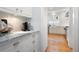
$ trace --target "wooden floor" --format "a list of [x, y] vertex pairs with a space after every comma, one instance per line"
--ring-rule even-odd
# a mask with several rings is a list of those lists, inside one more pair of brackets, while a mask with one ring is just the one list
[[[46, 50], [46, 52], [71, 52], [72, 50], [72, 49], [68, 47], [68, 43], [66, 39], [65, 35], [55, 34], [48, 34], [48, 46]], [[61, 41], [59, 42], [52, 42], [56, 40], [57, 41]]]

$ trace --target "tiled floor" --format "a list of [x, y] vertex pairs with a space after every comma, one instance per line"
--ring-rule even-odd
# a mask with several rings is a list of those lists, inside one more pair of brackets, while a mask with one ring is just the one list
[[46, 50], [46, 52], [71, 52], [72, 50], [72, 49], [68, 47], [68, 45], [67, 41], [65, 37], [65, 35], [53, 34], [48, 34], [48, 46]]

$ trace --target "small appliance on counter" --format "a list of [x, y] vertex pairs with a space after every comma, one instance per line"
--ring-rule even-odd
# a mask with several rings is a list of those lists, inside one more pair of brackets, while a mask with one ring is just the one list
[[[2, 19], [0, 20], [6, 24], [7, 27], [8, 21], [7, 23], [7, 19]], [[5, 32], [0, 32], [3, 33], [8, 33], [8, 31], [3, 31]]]
[[[7, 19], [1, 19], [2, 26], [0, 23], [0, 26], [3, 28], [7, 26]], [[0, 33], [0, 37], [7, 35], [5, 34], [9, 32], [7, 31], [1, 31]], [[2, 22], [3, 22], [3, 23], [2, 24]], [[5, 25], [4, 26], [4, 24], [5, 24]]]
[[32, 29], [31, 23], [25, 22], [24, 21], [22, 30], [25, 31], [31, 31]]
[[6, 25], [8, 23], [7, 20], [8, 19], [1, 19], [1, 21], [3, 21]]
[[2, 28], [1, 29], [0, 33], [5, 34], [9, 33], [12, 29], [12, 25], [11, 27], [10, 24], [9, 25], [7, 19], [1, 19], [1, 24], [0, 24]]

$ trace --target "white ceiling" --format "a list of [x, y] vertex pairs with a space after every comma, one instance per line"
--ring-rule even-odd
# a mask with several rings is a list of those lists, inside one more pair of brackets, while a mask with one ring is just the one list
[[66, 11], [66, 10], [70, 8], [68, 7], [48, 7], [48, 15], [51, 15], [55, 13], [55, 14], [59, 14]]
[[48, 7], [48, 11], [56, 11], [68, 8], [69, 7]]

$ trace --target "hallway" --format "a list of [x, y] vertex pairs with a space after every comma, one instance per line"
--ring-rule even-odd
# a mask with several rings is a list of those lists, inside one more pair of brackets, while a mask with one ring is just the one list
[[68, 47], [67, 41], [65, 37], [65, 35], [55, 34], [48, 34], [48, 47], [46, 51], [47, 52], [71, 52], [72, 50], [72, 49]]

